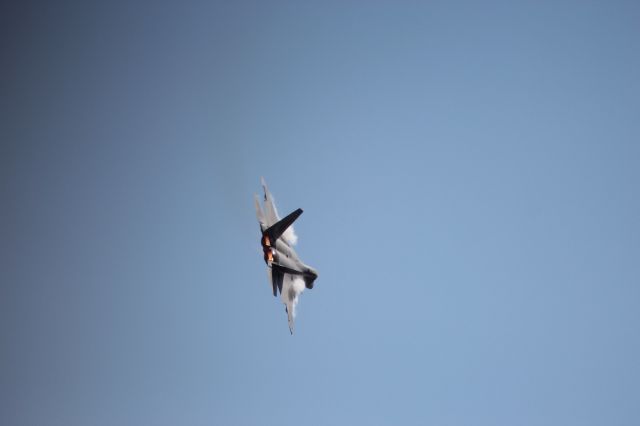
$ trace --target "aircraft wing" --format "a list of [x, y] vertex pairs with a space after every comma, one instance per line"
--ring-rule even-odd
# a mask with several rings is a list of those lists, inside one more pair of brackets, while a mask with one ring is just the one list
[[291, 305], [285, 305], [285, 309], [288, 316], [288, 323], [291, 335], [292, 333], [293, 335], [294, 325], [294, 318], [289, 307]]
[[283, 290], [281, 294], [281, 300], [285, 306], [285, 310], [287, 314], [288, 323], [289, 329], [291, 334], [293, 334], [294, 328], [295, 306], [297, 303], [298, 296], [295, 292], [293, 288], [293, 277], [287, 273], [284, 283]]
[[276, 297], [278, 292], [280, 292], [282, 301], [285, 306], [285, 310], [287, 314], [290, 333], [293, 334], [294, 324], [295, 306], [297, 303], [299, 291], [297, 294], [293, 286], [293, 277], [284, 270], [276, 265], [275, 265], [267, 270], [268, 276], [273, 288], [273, 293]]
[[285, 272], [285, 276], [281, 293], [281, 300], [285, 306], [286, 313], [287, 313], [289, 329], [292, 335], [294, 331], [294, 321], [296, 313], [296, 308], [299, 298], [305, 287], [304, 282], [300, 278]]

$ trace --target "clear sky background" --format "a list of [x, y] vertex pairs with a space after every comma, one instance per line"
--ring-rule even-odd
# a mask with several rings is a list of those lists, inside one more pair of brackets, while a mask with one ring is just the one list
[[[640, 5], [635, 1], [235, 2], [77, 2], [4, 4], [2, 15], [1, 142], [0, 424], [5, 425], [511, 425], [639, 425], [640, 419]], [[301, 258], [320, 272], [315, 288], [301, 295], [294, 337], [289, 335], [283, 304], [272, 296], [261, 254], [252, 196], [260, 191], [259, 176], [266, 177], [282, 215], [300, 207], [306, 211], [296, 223]]]

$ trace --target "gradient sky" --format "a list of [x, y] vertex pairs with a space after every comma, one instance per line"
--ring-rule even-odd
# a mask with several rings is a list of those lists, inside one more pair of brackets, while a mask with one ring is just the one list
[[[0, 184], [1, 370], [0, 425], [512, 425], [638, 425], [640, 418], [640, 8], [635, 1], [237, 2], [63, 2], [4, 4], [0, 26], [2, 47]], [[289, 335], [283, 304], [272, 296], [259, 248], [259, 233], [251, 199], [264, 175], [283, 215], [300, 206], [306, 211], [296, 223], [301, 258], [320, 272], [315, 288], [301, 295], [294, 337]]]

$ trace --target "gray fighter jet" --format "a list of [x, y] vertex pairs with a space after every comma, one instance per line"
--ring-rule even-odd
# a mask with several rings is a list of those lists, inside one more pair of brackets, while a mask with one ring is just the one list
[[298, 297], [304, 288], [312, 289], [318, 275], [316, 270], [301, 261], [292, 246], [295, 242], [295, 235], [290, 227], [297, 218], [302, 214], [303, 210], [299, 208], [282, 219], [279, 218], [273, 199], [263, 178], [261, 180], [264, 192], [264, 212], [261, 207], [258, 195], [255, 195], [255, 208], [262, 236], [261, 241], [262, 250], [264, 255], [264, 260], [268, 267], [267, 271], [272, 285], [273, 295], [277, 296], [280, 292], [287, 313], [290, 332], [293, 334], [295, 309]]

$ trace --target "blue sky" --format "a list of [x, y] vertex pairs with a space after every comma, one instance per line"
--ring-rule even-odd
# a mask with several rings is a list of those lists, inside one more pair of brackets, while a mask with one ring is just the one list
[[[2, 89], [2, 303], [0, 327], [3, 342], [0, 423], [10, 425], [266, 425], [406, 424], [411, 425], [636, 425], [640, 419], [640, 309], [640, 203], [639, 6], [633, 2], [461, 2], [298, 2], [86, 3], [26, 4], [7, 8]], [[306, 211], [296, 223], [300, 258], [320, 271], [315, 288], [301, 295], [294, 337], [289, 335], [283, 304], [272, 296], [261, 255], [252, 196], [260, 191], [260, 176], [266, 177], [282, 215], [300, 207]]]

